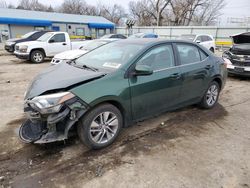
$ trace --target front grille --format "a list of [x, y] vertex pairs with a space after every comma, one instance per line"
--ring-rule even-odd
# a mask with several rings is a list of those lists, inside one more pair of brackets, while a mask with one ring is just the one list
[[250, 61], [243, 61], [231, 60], [233, 65], [242, 66], [250, 66]]
[[16, 45], [15, 48], [16, 52], [17, 51], [19, 50], [19, 46]]

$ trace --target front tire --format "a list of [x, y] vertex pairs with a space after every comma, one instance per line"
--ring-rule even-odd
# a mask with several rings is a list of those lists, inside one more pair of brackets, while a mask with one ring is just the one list
[[45, 55], [42, 51], [38, 50], [33, 50], [35, 51], [32, 51], [30, 58], [30, 60], [34, 63], [42, 63], [44, 61]]
[[218, 101], [219, 96], [220, 92], [220, 88], [219, 84], [215, 81], [214, 81], [210, 83], [208, 88], [200, 103], [200, 105], [202, 108], [209, 109], [214, 107]]
[[121, 112], [114, 106], [110, 104], [103, 104], [98, 106], [89, 112], [80, 120], [78, 125], [77, 128], [78, 135], [80, 139], [88, 148], [93, 149], [101, 149], [108, 146], [108, 145], [112, 144], [119, 134], [123, 125], [123, 120]]

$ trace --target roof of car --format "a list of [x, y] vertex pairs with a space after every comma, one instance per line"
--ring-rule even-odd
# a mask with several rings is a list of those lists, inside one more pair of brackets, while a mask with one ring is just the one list
[[195, 43], [183, 40], [173, 40], [161, 38], [139, 38], [131, 39], [129, 38], [125, 40], [120, 40], [116, 41], [116, 43], [131, 44], [140, 44], [138, 45], [142, 44], [146, 46], [149, 46], [155, 44], [167, 42], [175, 42], [190, 43], [194, 44]]

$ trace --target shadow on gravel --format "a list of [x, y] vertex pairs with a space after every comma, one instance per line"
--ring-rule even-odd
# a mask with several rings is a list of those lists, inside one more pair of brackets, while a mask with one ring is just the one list
[[[125, 138], [119, 139], [111, 146], [97, 151], [89, 150], [82, 145], [77, 138], [73, 137], [65, 142], [61, 142], [44, 145], [33, 145], [29, 144], [20, 150], [10, 154], [9, 157], [0, 162], [0, 174], [4, 174], [6, 176], [3, 182], [6, 186], [11, 185], [15, 186], [22, 185], [26, 187], [54, 186], [58, 183], [67, 184], [69, 179], [72, 182], [81, 179], [89, 179], [103, 175], [107, 170], [115, 168], [123, 164], [133, 164], [133, 161], [124, 161], [123, 157], [126, 156], [150, 155], [154, 153], [153, 150], [161, 145], [164, 145], [169, 148], [176, 146], [171, 140], [176, 141], [179, 137], [199, 136], [203, 133], [210, 130], [211, 127], [206, 125], [206, 123], [214, 122], [214, 125], [222, 129], [224, 125], [218, 125], [215, 121], [220, 119], [227, 115], [227, 111], [219, 103], [214, 109], [208, 110], [204, 110], [194, 107], [188, 107], [174, 112], [170, 112], [162, 115], [171, 116], [171, 118], [157, 126], [144, 132], [131, 136], [126, 136]], [[67, 148], [71, 151], [76, 150], [81, 150], [78, 154], [74, 155], [72, 154], [66, 161], [60, 162], [62, 156]], [[12, 124], [16, 122], [14, 121], [9, 123]], [[33, 177], [29, 175], [33, 173]]]

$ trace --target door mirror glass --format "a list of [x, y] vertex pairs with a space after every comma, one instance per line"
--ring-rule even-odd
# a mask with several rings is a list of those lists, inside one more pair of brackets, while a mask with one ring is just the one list
[[197, 42], [198, 44], [202, 42], [200, 40], [196, 40], [196, 44]]
[[54, 43], [56, 41], [54, 39], [50, 39], [49, 42], [50, 43]]
[[135, 75], [138, 76], [144, 76], [153, 74], [153, 71], [149, 66], [145, 65], [136, 65], [135, 70]]

